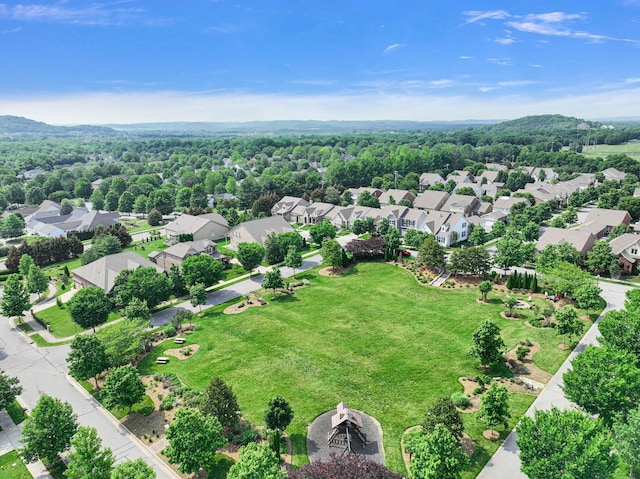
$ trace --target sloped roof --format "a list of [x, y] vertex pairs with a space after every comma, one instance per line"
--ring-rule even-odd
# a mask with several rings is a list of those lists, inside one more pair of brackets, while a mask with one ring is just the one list
[[133, 270], [142, 267], [153, 267], [159, 272], [164, 272], [162, 268], [145, 258], [131, 251], [128, 251], [106, 256], [78, 268], [73, 271], [73, 275], [77, 276], [89, 283], [99, 287], [108, 293], [112, 291], [116, 278], [120, 272], [126, 269]]
[[443, 191], [439, 191], [425, 190], [421, 195], [417, 196], [413, 202], [414, 209], [415, 208], [430, 210], [437, 210], [441, 208], [446, 202], [450, 196], [448, 192]]
[[361, 428], [363, 424], [361, 415], [356, 412], [348, 407], [344, 402], [340, 402], [337, 407], [337, 412], [332, 416], [331, 421], [332, 429], [338, 427], [348, 421], [357, 426]]
[[541, 251], [549, 244], [557, 244], [567, 242], [571, 244], [583, 255], [584, 255], [592, 248], [595, 241], [595, 236], [589, 232], [584, 231], [580, 231], [576, 229], [566, 229], [550, 227], [547, 227], [538, 240], [536, 247], [537, 251]]
[[216, 213], [207, 214], [196, 216], [185, 214], [181, 215], [173, 221], [167, 224], [165, 228], [167, 232], [171, 232], [175, 234], [195, 233], [211, 222], [221, 225], [227, 228], [229, 227], [227, 221], [220, 215]]
[[249, 242], [256, 242], [263, 245], [266, 238], [269, 234], [274, 233], [278, 234], [295, 231], [293, 227], [281, 216], [273, 216], [245, 222], [244, 222], [237, 225], [227, 234], [232, 237], [236, 231], [244, 229], [250, 237], [245, 239]]
[[613, 253], [617, 255], [621, 254], [628, 248], [632, 246], [640, 243], [640, 235], [632, 233], [625, 233], [609, 241], [611, 248]]

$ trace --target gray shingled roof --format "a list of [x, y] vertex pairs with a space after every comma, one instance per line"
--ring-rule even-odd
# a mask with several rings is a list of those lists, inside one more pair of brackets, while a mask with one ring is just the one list
[[132, 270], [142, 267], [153, 267], [159, 272], [164, 272], [162, 268], [145, 258], [131, 251], [106, 256], [73, 270], [73, 275], [81, 278], [87, 282], [99, 287], [109, 294], [114, 286], [115, 279], [121, 271], [128, 269]]

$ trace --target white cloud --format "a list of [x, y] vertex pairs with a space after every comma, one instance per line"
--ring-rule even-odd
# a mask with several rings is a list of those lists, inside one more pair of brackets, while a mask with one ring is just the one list
[[462, 13], [467, 17], [468, 17], [464, 24], [466, 25], [482, 21], [488, 19], [502, 19], [507, 18], [511, 16], [507, 11], [503, 10], [494, 10], [490, 11], [466, 11]]
[[148, 21], [143, 18], [145, 10], [139, 7], [131, 6], [120, 6], [130, 2], [94, 3], [82, 8], [76, 8], [65, 6], [66, 2], [60, 2], [54, 5], [44, 4], [18, 4], [12, 7], [0, 4], [0, 18], [8, 18], [16, 21], [57, 23], [91, 25], [121, 25], [135, 20], [150, 24], [166, 23], [166, 20], [157, 19]]
[[469, 60], [473, 58], [474, 57], [468, 56], [459, 56], [459, 59], [464, 60]]
[[439, 80], [435, 80], [430, 82], [429, 84], [434, 87], [446, 87], [454, 85], [454, 81], [450, 79], [441, 79]]
[[387, 54], [397, 49], [405, 46], [405, 44], [397, 43], [387, 46], [383, 51], [383, 54]]
[[557, 113], [589, 119], [636, 116], [640, 97], [640, 88], [633, 86], [612, 91], [589, 92], [574, 95], [560, 94], [545, 97], [539, 94], [505, 94], [491, 86], [484, 86], [482, 91], [487, 95], [440, 95], [420, 93], [382, 93], [373, 91], [352, 94], [344, 93], [317, 95], [252, 94], [241, 92], [206, 93], [198, 94], [175, 91], [167, 91], [152, 93], [91, 93], [52, 97], [0, 98], [0, 110], [5, 114], [19, 115], [53, 124], [92, 124], [179, 121], [239, 121], [268, 120], [367, 120], [380, 119], [403, 120], [425, 120], [507, 119], [536, 114]]
[[502, 81], [498, 82], [498, 85], [502, 87], [508, 87], [525, 86], [534, 84], [538, 83], [538, 82], [531, 80], [516, 80], [514, 81]]
[[498, 43], [504, 45], [509, 45], [515, 42], [516, 41], [512, 38], [508, 37], [504, 38], [499, 38], [495, 40]]
[[490, 58], [486, 60], [494, 64], [502, 66], [511, 66], [513, 61], [509, 58]]
[[569, 30], [560, 28], [554, 25], [543, 22], [524, 21], [524, 22], [515, 21], [507, 22], [507, 26], [523, 32], [540, 34], [541, 35], [565, 36], [569, 36], [572, 34]]

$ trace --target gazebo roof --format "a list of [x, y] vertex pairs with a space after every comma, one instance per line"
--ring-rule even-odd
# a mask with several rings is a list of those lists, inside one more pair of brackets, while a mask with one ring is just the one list
[[362, 419], [360, 415], [354, 411], [348, 408], [348, 406], [344, 402], [340, 402], [337, 407], [337, 413], [332, 416], [331, 421], [332, 428], [334, 429], [349, 421], [354, 425], [361, 429], [362, 425]]

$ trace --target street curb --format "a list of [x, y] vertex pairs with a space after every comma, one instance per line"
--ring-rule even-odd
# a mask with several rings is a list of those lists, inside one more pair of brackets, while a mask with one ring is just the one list
[[95, 408], [113, 424], [117, 428], [122, 431], [148, 454], [156, 459], [160, 463], [162, 468], [166, 470], [171, 475], [177, 479], [181, 479], [180, 475], [166, 464], [161, 458], [146, 445], [123, 424], [119, 421], [98, 401], [69, 374], [65, 375], [69, 383], [77, 389], [86, 399], [94, 404]]

